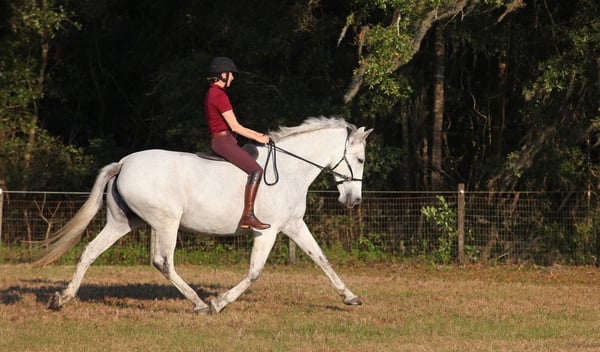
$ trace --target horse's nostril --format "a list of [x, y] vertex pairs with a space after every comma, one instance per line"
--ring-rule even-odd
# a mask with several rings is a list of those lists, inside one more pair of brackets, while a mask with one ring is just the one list
[[347, 196], [347, 200], [344, 204], [349, 208], [352, 208], [357, 205], [361, 204], [362, 200], [361, 197], [352, 198], [348, 197]]

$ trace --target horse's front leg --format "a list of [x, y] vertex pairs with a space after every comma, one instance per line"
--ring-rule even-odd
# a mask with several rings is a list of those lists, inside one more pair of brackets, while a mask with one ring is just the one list
[[284, 229], [284, 233], [294, 241], [326, 274], [328, 276], [336, 290], [343, 298], [344, 304], [351, 305], [361, 305], [362, 301], [353, 293], [349, 290], [333, 269], [323, 252], [306, 225], [303, 220], [300, 220]]
[[277, 232], [272, 228], [257, 234], [254, 238], [250, 261], [250, 266], [246, 277], [237, 285], [214, 299], [210, 301], [211, 312], [218, 313], [230, 303], [234, 301], [245, 291], [250, 287], [252, 283], [258, 279], [264, 267], [269, 254], [275, 242]]

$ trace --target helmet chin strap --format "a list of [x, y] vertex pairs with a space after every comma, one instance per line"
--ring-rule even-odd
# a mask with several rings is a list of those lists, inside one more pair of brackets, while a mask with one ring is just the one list
[[229, 78], [231, 73], [229, 72], [227, 72], [225, 78], [223, 78], [221, 74], [219, 77], [219, 79], [225, 83], [225, 88], [229, 87], [228, 86], [228, 84]]

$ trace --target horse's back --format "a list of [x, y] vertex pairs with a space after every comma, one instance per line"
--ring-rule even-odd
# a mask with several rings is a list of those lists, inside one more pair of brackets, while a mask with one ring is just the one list
[[121, 159], [120, 163], [123, 165], [121, 174], [128, 172], [142, 173], [145, 177], [161, 178], [167, 175], [179, 175], [183, 177], [189, 177], [195, 174], [209, 172], [212, 170], [222, 170], [235, 168], [230, 164], [217, 162], [201, 158], [195, 154], [186, 152], [172, 151], [160, 149], [152, 149], [133, 153]]
[[244, 180], [245, 173], [229, 163], [213, 161], [200, 158], [192, 153], [155, 149], [132, 153], [121, 160], [122, 166], [118, 181], [119, 191], [126, 185], [136, 192], [143, 191], [163, 192], [168, 191], [170, 195], [176, 195], [182, 192], [187, 192], [190, 187], [202, 187], [215, 188], [224, 183]]

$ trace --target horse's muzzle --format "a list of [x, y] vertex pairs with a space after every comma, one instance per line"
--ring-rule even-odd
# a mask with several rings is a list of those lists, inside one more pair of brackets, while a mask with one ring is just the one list
[[352, 196], [353, 195], [348, 195], [345, 197], [341, 197], [337, 200], [342, 204], [346, 206], [346, 207], [350, 209], [357, 205], [358, 205], [362, 202], [362, 198], [360, 196], [356, 197]]

